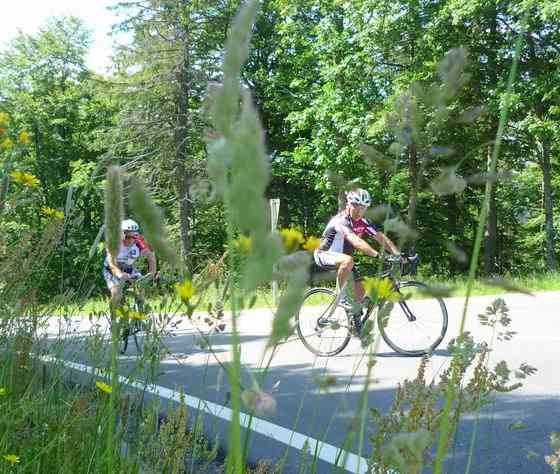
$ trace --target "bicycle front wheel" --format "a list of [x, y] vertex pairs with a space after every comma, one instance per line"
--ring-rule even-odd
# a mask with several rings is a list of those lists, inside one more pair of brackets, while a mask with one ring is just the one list
[[326, 288], [314, 288], [307, 292], [296, 317], [296, 325], [299, 338], [308, 350], [319, 356], [332, 356], [341, 352], [348, 344], [351, 337], [350, 328], [350, 321], [345, 309], [339, 305], [335, 306], [336, 300], [336, 294], [333, 290]]
[[419, 356], [433, 352], [442, 341], [446, 333], [448, 324], [448, 313], [444, 302], [440, 297], [426, 296], [427, 285], [414, 281], [408, 281], [399, 283], [399, 291], [404, 299], [393, 305], [390, 313], [380, 310], [378, 314], [378, 324], [380, 332], [384, 340], [393, 350], [404, 355]]
[[135, 321], [133, 324], [133, 328], [134, 334], [133, 332], [134, 341], [137, 353], [137, 355], [143, 355], [147, 338], [147, 323], [140, 321]]

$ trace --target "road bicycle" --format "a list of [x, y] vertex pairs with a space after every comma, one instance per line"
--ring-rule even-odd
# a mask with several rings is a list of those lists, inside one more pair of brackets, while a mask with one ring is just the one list
[[125, 354], [128, 348], [130, 339], [133, 339], [138, 356], [144, 353], [146, 341], [149, 337], [153, 322], [146, 305], [143, 293], [143, 288], [153, 281], [153, 275], [150, 273], [147, 274], [124, 282], [123, 286], [121, 303], [120, 307], [116, 309], [116, 318], [113, 320], [116, 324], [116, 328], [118, 340], [118, 349], [120, 354]]
[[372, 322], [368, 322], [373, 315], [377, 316], [377, 326], [382, 337], [389, 347], [398, 353], [409, 356], [420, 356], [434, 351], [442, 341], [446, 333], [448, 324], [448, 313], [442, 297], [430, 295], [427, 285], [418, 281], [401, 279], [405, 275], [414, 273], [418, 257], [414, 256], [403, 258], [387, 255], [384, 259], [384, 270], [375, 276], [379, 278], [387, 278], [400, 299], [393, 303], [387, 301], [377, 302], [371, 299], [364, 307], [361, 314], [355, 314], [346, 301], [343, 304], [341, 294], [328, 287], [314, 287], [307, 291], [296, 317], [296, 326], [298, 335], [305, 347], [318, 356], [335, 356], [345, 349], [354, 334], [363, 339], [372, 329]]

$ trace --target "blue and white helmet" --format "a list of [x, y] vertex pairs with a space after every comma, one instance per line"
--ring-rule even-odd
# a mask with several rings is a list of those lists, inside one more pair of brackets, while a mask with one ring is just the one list
[[131, 219], [126, 219], [122, 221], [121, 228], [123, 232], [139, 232], [139, 226], [137, 222]]
[[349, 191], [346, 195], [347, 203], [359, 205], [369, 207], [372, 201], [370, 194], [366, 190], [359, 188]]

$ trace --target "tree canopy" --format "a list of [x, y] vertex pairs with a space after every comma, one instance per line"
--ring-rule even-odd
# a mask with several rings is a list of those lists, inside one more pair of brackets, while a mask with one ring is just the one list
[[[281, 199], [280, 226], [300, 228], [306, 235], [319, 235], [328, 218], [337, 211], [343, 191], [356, 184], [369, 189], [375, 199], [371, 218], [406, 248], [421, 254], [423, 271], [448, 276], [462, 273], [472, 246], [486, 181], [495, 182], [490, 199], [481, 271], [491, 275], [557, 269], [559, 167], [560, 7], [553, 1], [442, 0], [438, 1], [306, 0], [263, 0], [253, 35], [250, 57], [241, 75], [242, 86], [251, 94], [264, 125], [264, 143], [270, 158], [271, 180], [265, 197]], [[169, 231], [191, 272], [222, 255], [225, 242], [223, 208], [214, 200], [206, 177], [207, 138], [215, 135], [208, 118], [208, 90], [221, 81], [220, 68], [227, 28], [239, 2], [188, 2], [184, 0], [143, 0], [116, 4], [124, 20], [114, 28], [130, 33], [130, 42], [115, 51], [114, 75], [104, 78], [88, 70], [84, 59], [90, 45], [90, 34], [77, 18], [51, 18], [35, 35], [20, 34], [0, 55], [0, 154], [2, 161], [2, 225], [4, 243], [33, 236], [58, 218], [62, 230], [56, 249], [44, 268], [43, 284], [49, 291], [99, 289], [102, 252], [96, 248], [102, 222], [102, 181], [108, 164], [121, 164], [128, 174], [144, 182], [163, 211]], [[505, 130], [496, 173], [489, 175], [489, 162], [514, 54], [515, 40], [521, 34], [523, 42], [519, 71], [514, 83], [510, 119]]]

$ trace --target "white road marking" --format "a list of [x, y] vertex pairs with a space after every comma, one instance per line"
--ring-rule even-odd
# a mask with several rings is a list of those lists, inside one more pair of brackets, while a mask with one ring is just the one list
[[[316, 448], [318, 458], [332, 465], [336, 465], [338, 457], [340, 463], [345, 461], [345, 469], [353, 473], [366, 474], [368, 465], [367, 459], [329, 444], [254, 416], [252, 418], [248, 414], [240, 412], [240, 423], [242, 427], [248, 428], [251, 419], [250, 429], [255, 432], [286, 445], [301, 450], [307, 449], [308, 454], [313, 455]], [[202, 399], [175, 391], [168, 388], [153, 384], [147, 386], [142, 383], [132, 381], [123, 376], [119, 376], [119, 381], [124, 385], [170, 400], [180, 403], [182, 398], [189, 407], [196, 409], [200, 409], [209, 414], [227, 421], [231, 421], [233, 412], [227, 407]], [[49, 363], [58, 363], [75, 370], [91, 374], [97, 377], [107, 379], [108, 377], [97, 369], [93, 367], [50, 356], [43, 356], [39, 359]]]

